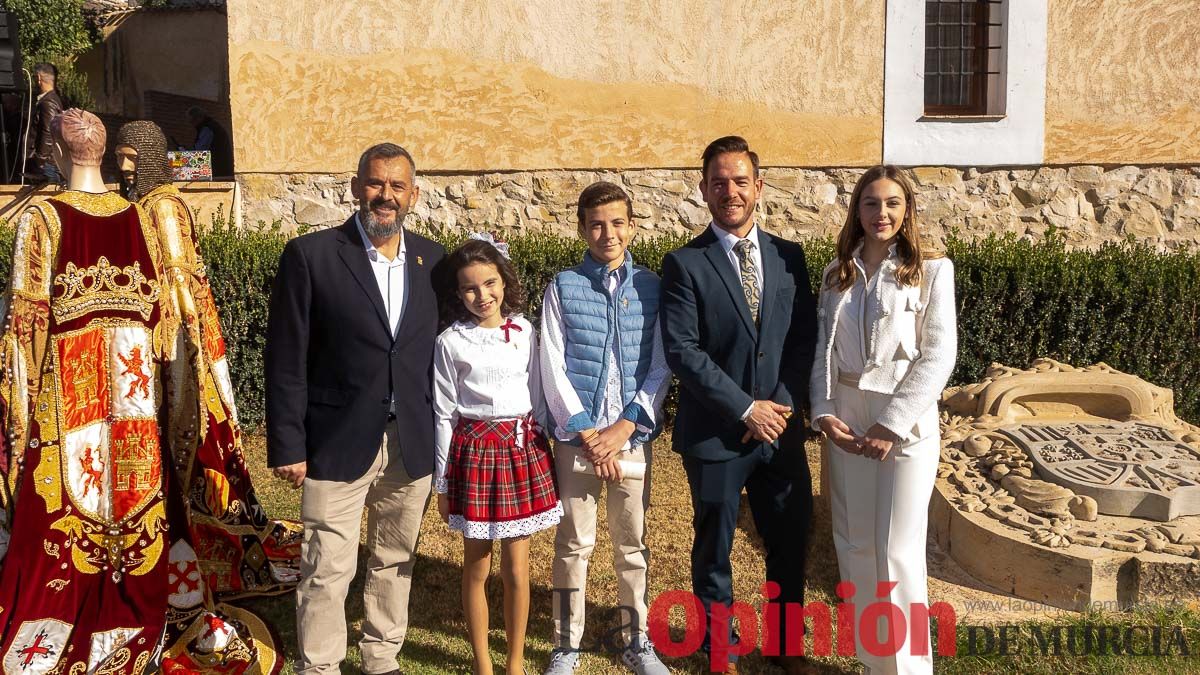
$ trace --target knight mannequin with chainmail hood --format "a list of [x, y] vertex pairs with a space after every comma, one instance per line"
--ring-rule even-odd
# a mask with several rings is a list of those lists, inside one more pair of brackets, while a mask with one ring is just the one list
[[158, 188], [171, 185], [173, 176], [167, 156], [167, 140], [158, 125], [149, 121], [139, 120], [126, 123], [119, 129], [116, 140], [115, 152], [121, 175], [121, 188], [123, 196], [130, 201], [136, 202], [149, 195]]

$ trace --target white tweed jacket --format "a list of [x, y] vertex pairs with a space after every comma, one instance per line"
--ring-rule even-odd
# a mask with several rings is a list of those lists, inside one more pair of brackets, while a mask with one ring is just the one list
[[[892, 257], [881, 264], [877, 289], [866, 301], [876, 303], [878, 321], [865, 327], [867, 361], [858, 386], [860, 390], [889, 395], [890, 399], [876, 421], [907, 443], [938, 433], [937, 403], [954, 367], [957, 349], [957, 336], [953, 263], [947, 258], [925, 260], [921, 286], [900, 286], [895, 279], [896, 258]], [[819, 335], [810, 382], [811, 422], [816, 429], [818, 418], [836, 414], [836, 386], [839, 376], [837, 359], [833, 353], [839, 315], [849, 298], [849, 293], [825, 286], [824, 278], [837, 264], [836, 260], [824, 269], [818, 307]]]

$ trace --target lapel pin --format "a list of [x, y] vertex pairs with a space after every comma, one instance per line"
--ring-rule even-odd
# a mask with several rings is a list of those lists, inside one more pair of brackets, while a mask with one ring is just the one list
[[417, 256], [416, 259], [418, 265], [423, 265], [423, 259], [421, 256]]

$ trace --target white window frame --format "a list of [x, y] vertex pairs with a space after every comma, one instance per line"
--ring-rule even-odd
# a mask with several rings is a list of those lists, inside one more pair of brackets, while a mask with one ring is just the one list
[[1047, 53], [1048, 0], [1006, 0], [992, 9], [999, 9], [1001, 27], [1000, 73], [989, 90], [988, 115], [976, 117], [924, 115], [925, 0], [886, 0], [883, 159], [886, 163], [913, 165], [983, 166], [1041, 164], [1044, 158]]

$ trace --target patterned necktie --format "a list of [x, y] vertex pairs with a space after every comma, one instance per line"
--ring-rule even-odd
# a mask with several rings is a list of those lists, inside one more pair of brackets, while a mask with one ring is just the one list
[[757, 280], [757, 266], [752, 254], [754, 244], [745, 238], [735, 243], [734, 250], [739, 260], [739, 273], [742, 287], [753, 319], [756, 325], [759, 319], [760, 299], [760, 291]]

